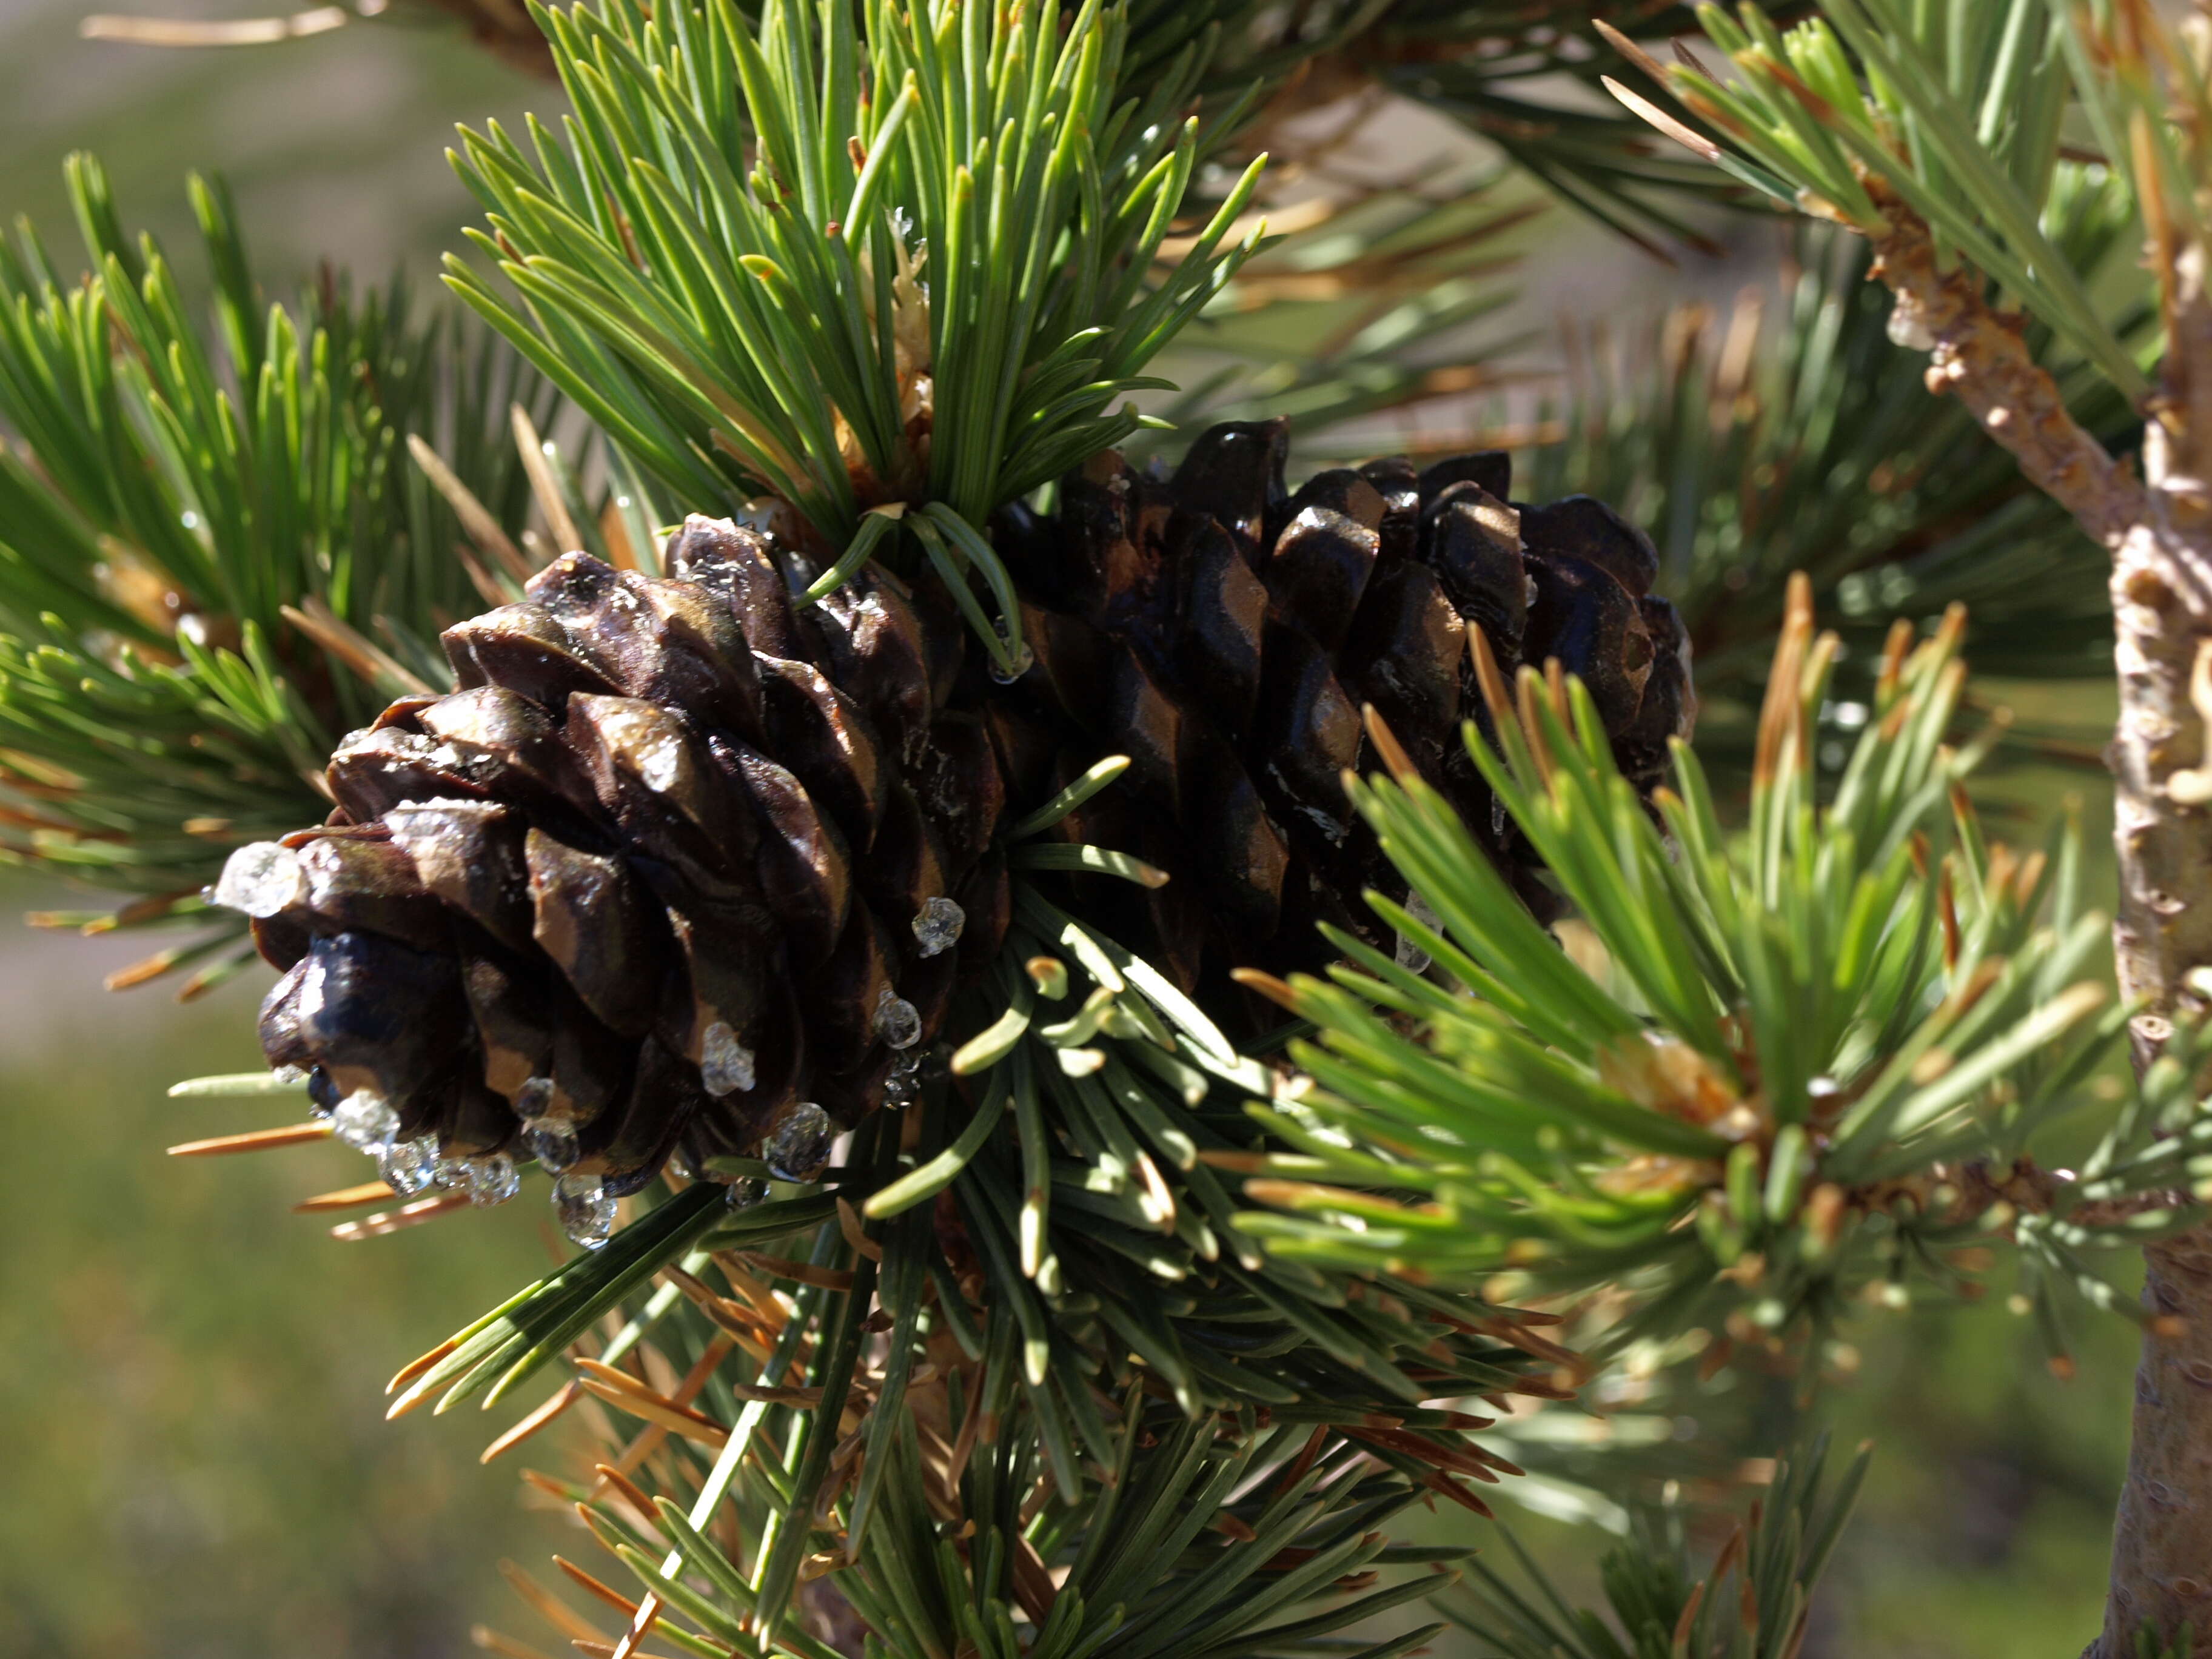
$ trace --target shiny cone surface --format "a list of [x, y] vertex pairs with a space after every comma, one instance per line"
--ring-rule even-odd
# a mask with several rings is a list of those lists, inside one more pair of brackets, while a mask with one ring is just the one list
[[326, 1103], [367, 1090], [392, 1105], [405, 1139], [435, 1133], [449, 1154], [490, 1152], [530, 1121], [574, 1136], [574, 1169], [618, 1188], [648, 1178], [669, 1156], [753, 1155], [810, 1102], [847, 1126], [879, 1101], [895, 1066], [940, 1025], [963, 964], [986, 962], [1004, 931], [1009, 898], [1003, 860], [990, 849], [1006, 797], [980, 721], [948, 706], [962, 680], [963, 635], [890, 575], [869, 571], [802, 613], [771, 539], [727, 522], [694, 518], [669, 543], [662, 580], [568, 554], [531, 580], [526, 599], [458, 624], [443, 636], [459, 688], [448, 696], [405, 698], [338, 749], [326, 775], [338, 809], [326, 825], [288, 837], [300, 874], [280, 860], [255, 934], [283, 978], [264, 1005], [261, 1036], [270, 1064], [305, 1066]]
[[1360, 896], [1364, 889], [1401, 890], [1340, 787], [1344, 769], [1371, 767], [1360, 711], [1373, 705], [1425, 775], [1443, 790], [1540, 915], [1550, 904], [1526, 848], [1500, 815], [1460, 743], [1462, 721], [1489, 725], [1469, 650], [1468, 629], [1480, 628], [1504, 674], [1553, 659], [1589, 684], [1626, 775], [1648, 793], [1693, 715], [1686, 637], [1672, 605], [1650, 591], [1658, 561], [1650, 539], [1599, 501], [1577, 495], [1540, 507], [1511, 502], [1510, 459], [1501, 452], [1459, 456], [1419, 469], [1399, 458], [1316, 473], [1293, 494], [1285, 488], [1286, 422], [1218, 425], [1199, 438], [1172, 477], [1141, 475], [1109, 451], [1062, 482], [1056, 515], [1002, 514], [1000, 542], [1027, 596], [1023, 623], [1038, 664], [990, 714], [1005, 775], [1024, 794], [1072, 763], [1054, 738], [1070, 728], [1134, 758], [1131, 787], [1101, 794], [1065, 834], [1134, 853], [1171, 873], [1170, 884], [1130, 905], [1123, 936], [1190, 984], [1230, 967], [1311, 968], [1328, 957], [1314, 924], [1328, 921], [1386, 944]]

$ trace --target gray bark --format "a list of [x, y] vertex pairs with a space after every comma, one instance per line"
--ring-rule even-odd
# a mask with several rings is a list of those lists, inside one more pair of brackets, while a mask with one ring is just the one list
[[[2148, 513], [2128, 531], [2116, 553], [2112, 586], [2120, 712], [2107, 758], [2114, 782], [2119, 887], [2114, 938], [2122, 991], [2148, 1003], [2131, 1031], [2138, 1070], [2156, 1056], [2177, 1013], [2202, 1014], [2206, 1000], [2188, 985], [2190, 973], [2212, 962], [2212, 772], [2207, 770], [2206, 720], [2212, 697], [2212, 527], [2203, 481], [2179, 452], [2191, 446], [2154, 421], [2146, 450]], [[2168, 1643], [2185, 1623], [2212, 1636], [2212, 1228], [2203, 1228], [2148, 1248], [2144, 1302], [2155, 1321], [2145, 1336], [2136, 1378], [2130, 1464], [2117, 1512], [2106, 1620], [2094, 1659], [2133, 1659], [2138, 1634], [2147, 1628]], [[2179, 422], [2187, 427], [2186, 389]]]

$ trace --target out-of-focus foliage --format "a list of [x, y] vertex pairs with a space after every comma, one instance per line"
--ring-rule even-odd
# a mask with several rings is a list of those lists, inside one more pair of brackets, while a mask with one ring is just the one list
[[1629, 1541], [1606, 1554], [1600, 1573], [1611, 1620], [1588, 1608], [1571, 1609], [1539, 1564], [1513, 1544], [1522, 1583], [1479, 1559], [1468, 1564], [1466, 1585], [1439, 1598], [1439, 1607], [1474, 1638], [1477, 1652], [1500, 1659], [1797, 1659], [1811, 1624], [1811, 1596], [1851, 1514], [1872, 1451], [1863, 1446], [1830, 1490], [1826, 1481], [1827, 1444], [1822, 1437], [1802, 1453], [1779, 1460], [1770, 1490], [1753, 1503], [1701, 1576], [1693, 1571], [1686, 1520], [1671, 1487], [1668, 1502], [1638, 1510]]
[[[1342, 201], [1319, 198], [1267, 215], [1269, 239], [1170, 349], [1160, 366], [1180, 389], [1158, 411], [1182, 434], [1214, 421], [1289, 417], [1297, 423], [1302, 458], [1362, 455], [1373, 446], [1358, 424], [1370, 416], [1427, 405], [1470, 406], [1496, 376], [1498, 361], [1529, 342], [1484, 324], [1515, 299], [1516, 258], [1528, 246], [1522, 231], [1542, 210], [1505, 175], [1492, 170], [1440, 188], [1384, 188]], [[1139, 447], [1173, 451], [1181, 437], [1162, 434]]]
[[512, 402], [550, 416], [550, 391], [495, 343], [415, 316], [404, 285], [358, 297], [334, 276], [310, 288], [295, 311], [265, 305], [224, 191], [197, 179], [191, 189], [216, 295], [214, 340], [193, 320], [164, 252], [125, 233], [98, 163], [76, 157], [69, 175], [93, 274], [75, 284], [27, 227], [0, 256], [0, 849], [13, 859], [66, 868], [142, 896], [116, 916], [56, 917], [103, 927], [183, 917], [210, 923], [198, 941], [151, 959], [147, 973], [215, 958], [191, 983], [201, 988], [243, 961], [235, 920], [207, 912], [198, 896], [232, 848], [319, 818], [328, 808], [317, 780], [331, 744], [398, 695], [446, 678], [436, 630], [480, 605], [455, 514], [407, 458], [410, 434], [441, 449], [501, 520], [518, 529], [529, 498], [526, 474], [505, 433]]
[[[310, 1650], [331, 1659], [460, 1658], [470, 1624], [505, 1601], [489, 1562], [544, 1539], [544, 1520], [519, 1511], [507, 1483], [474, 1479], [479, 1424], [453, 1419], [395, 1435], [375, 1420], [390, 1357], [432, 1339], [458, 1309], [494, 1296], [544, 1261], [544, 1243], [519, 1212], [471, 1217], [461, 1231], [343, 1245], [291, 1204], [350, 1178], [356, 1156], [326, 1145], [290, 1157], [183, 1166], [161, 1157], [162, 1143], [242, 1126], [236, 1104], [169, 1101], [162, 1088], [177, 1073], [247, 1062], [255, 987], [234, 984], [185, 1012], [163, 999], [105, 997], [86, 981], [85, 957], [116, 960], [118, 941], [64, 945], [14, 929], [0, 945], [0, 976], [10, 1017], [0, 1065], [18, 1160], [39, 1175], [14, 1193], [0, 1334], [13, 1358], [0, 1376], [0, 1407], [10, 1421], [9, 1503], [0, 1513], [0, 1654], [9, 1659], [82, 1659], [185, 1650], [266, 1659]], [[12, 909], [38, 895], [12, 871], [0, 892]]]
[[[1794, 571], [1811, 578], [1822, 616], [1846, 645], [1844, 682], [1860, 695], [1892, 621], [1901, 616], [1932, 627], [1954, 603], [1969, 607], [1969, 650], [1978, 674], [2101, 678], [2111, 672], [2107, 557], [2056, 503], [2033, 488], [1956, 402], [1929, 395], [1925, 354], [1889, 337], [1890, 296], [1869, 277], [1863, 240], [1820, 227], [1801, 231], [1790, 243], [1778, 306], [1748, 295], [1723, 319], [1693, 305], [1615, 331], [1591, 325], [1568, 343], [1568, 394], [1553, 408], [1563, 438], [1528, 455], [1531, 500], [1581, 489], [1613, 501], [1653, 536], [1662, 556], [1661, 586], [1682, 611], [1695, 647], [1700, 696], [1754, 703]], [[2063, 248], [2086, 267], [2124, 263], [2132, 227], [2124, 196], [2081, 169], [2067, 169], [2053, 218]], [[2093, 368], [2077, 362], [2061, 376], [2076, 416], [2117, 449], [2133, 446], [2140, 424], [2124, 398]], [[2140, 304], [2126, 310], [2122, 325], [2133, 339], [2155, 320]]]

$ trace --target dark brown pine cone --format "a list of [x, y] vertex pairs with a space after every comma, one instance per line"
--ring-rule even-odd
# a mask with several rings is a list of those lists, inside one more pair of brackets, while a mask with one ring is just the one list
[[1131, 775], [1085, 805], [1060, 833], [1147, 859], [1174, 878], [1152, 893], [1087, 878], [1066, 901], [1189, 981], [1242, 964], [1282, 971], [1325, 960], [1319, 920], [1374, 934], [1358, 895], [1389, 872], [1342, 794], [1342, 769], [1364, 763], [1360, 704], [1371, 702], [1540, 908], [1544, 893], [1457, 740], [1461, 719], [1478, 716], [1467, 629], [1479, 624], [1504, 668], [1555, 657], [1589, 684], [1628, 775], [1648, 789], [1690, 708], [1685, 646], [1672, 608], [1647, 592], [1657, 563], [1648, 540], [1593, 500], [1512, 507], [1504, 455], [1327, 471], [1286, 492], [1283, 422], [1214, 428], [1170, 480], [1141, 477], [1109, 453], [1063, 482], [1057, 515], [1003, 514], [996, 535], [1019, 586], [1034, 665], [1011, 686], [987, 674], [943, 588], [870, 569], [810, 610], [793, 605], [809, 561], [761, 532], [695, 517], [670, 541], [660, 580], [568, 554], [531, 581], [527, 598], [447, 630], [456, 691], [403, 700], [341, 745], [326, 772], [337, 809], [326, 824], [234, 854], [213, 896], [252, 915], [261, 952], [283, 973], [261, 1017], [268, 1060], [307, 1073], [312, 1097], [404, 1194], [440, 1181], [493, 1202], [514, 1192], [517, 1149], [558, 1176], [555, 1197], [576, 1237], [603, 1240], [617, 1197], [645, 1183], [670, 1158], [758, 1157], [787, 1177], [813, 1175], [836, 1129], [913, 1091], [916, 1057], [1006, 935], [1011, 895], [997, 829], [1109, 752], [1133, 756]]
[[1672, 605], [1650, 592], [1658, 562], [1650, 540], [1595, 499], [1577, 495], [1541, 507], [1510, 503], [1510, 457], [1500, 452], [1462, 456], [1419, 470], [1400, 458], [1317, 473], [1293, 495], [1285, 488], [1286, 422], [1218, 425], [1199, 438], [1171, 478], [1143, 476], [1107, 452], [1062, 482], [1056, 515], [1003, 514], [999, 542], [1028, 597], [1023, 623], [1038, 664], [990, 714], [1004, 770], [1017, 795], [1042, 787], [1044, 770], [1072, 763], [1054, 736], [1073, 725], [1098, 748], [1133, 756], [1131, 785], [1101, 794], [1067, 833], [1142, 855], [1174, 877], [1122, 924], [1188, 984], [1235, 965], [1284, 972], [1327, 960], [1317, 921], [1376, 936], [1360, 892], [1395, 880], [1340, 787], [1345, 768], [1367, 766], [1360, 706], [1370, 702], [1541, 914], [1550, 903], [1526, 846], [1504, 819], [1459, 742], [1462, 720], [1488, 724], [1468, 650], [1468, 627], [1480, 626], [1505, 673], [1553, 659], [1588, 684], [1626, 775], [1648, 793], [1693, 715], [1686, 637]]
[[562, 1177], [556, 1196], [579, 1239], [603, 1239], [616, 1197], [649, 1179], [671, 1156], [761, 1155], [780, 1174], [805, 1179], [822, 1165], [834, 1129], [912, 1085], [915, 1059], [942, 1022], [962, 964], [988, 961], [1007, 925], [1006, 864], [992, 844], [1006, 797], [982, 723], [950, 706], [963, 681], [963, 634], [891, 575], [869, 571], [802, 616], [769, 538], [696, 517], [669, 544], [663, 580], [568, 554], [531, 581], [527, 599], [455, 626], [443, 637], [459, 690], [401, 701], [339, 747], [326, 773], [338, 809], [325, 825], [234, 854], [215, 896], [252, 915], [261, 952], [284, 974], [263, 1008], [261, 1039], [271, 1066], [301, 1067], [341, 1136], [380, 1155], [387, 1181], [406, 1193], [442, 1178], [493, 1201], [513, 1192], [513, 1144]]

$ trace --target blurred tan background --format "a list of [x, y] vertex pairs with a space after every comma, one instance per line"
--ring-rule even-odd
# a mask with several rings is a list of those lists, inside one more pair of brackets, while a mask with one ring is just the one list
[[[399, 1364], [514, 1288], [546, 1260], [541, 1204], [526, 1203], [366, 1244], [339, 1245], [290, 1203], [363, 1176], [359, 1158], [334, 1147], [179, 1165], [161, 1156], [166, 1143], [279, 1121], [253, 1103], [167, 1101], [172, 1079], [258, 1064], [251, 1026], [259, 975], [181, 1010], [160, 989], [106, 995], [100, 975], [149, 947], [141, 940], [82, 941], [17, 929], [14, 912], [82, 897], [0, 877], [0, 1114], [9, 1127], [0, 1258], [0, 1659], [428, 1659], [468, 1653], [471, 1622], [489, 1618], [550, 1652], [566, 1649], [512, 1601], [494, 1569], [502, 1554], [540, 1560], [566, 1534], [520, 1506], [511, 1468], [477, 1469], [475, 1453], [506, 1418], [382, 1419], [382, 1382]], [[197, 166], [228, 174], [264, 273], [283, 282], [331, 257], [369, 279], [401, 263], [427, 284], [471, 206], [441, 157], [452, 121], [552, 110], [558, 96], [436, 31], [385, 21], [306, 41], [240, 52], [169, 52], [78, 40], [78, 5], [0, 0], [0, 211], [32, 215], [66, 270], [76, 253], [58, 172], [65, 151], [88, 147], [110, 163], [127, 223], [154, 228], [190, 267], [181, 173]], [[2078, 1379], [2057, 1382], [2022, 1324], [1994, 1307], [1955, 1320], [1929, 1313], [1869, 1320], [1860, 1382], [1842, 1398], [1841, 1439], [1875, 1435], [1882, 1455], [1808, 1655], [1965, 1659], [2076, 1652], [2097, 1624], [2106, 1525], [2124, 1453], [2133, 1340], [2115, 1321], [2083, 1332]], [[1620, 314], [1687, 290], [1718, 296], [1759, 275], [1769, 237], [1747, 233], [1737, 259], [1668, 272], [1587, 227], [1555, 218], [1526, 287], [1539, 295], [1492, 326], [1543, 326], [1556, 312]], [[1445, 131], [1415, 120], [1379, 131], [1370, 159], [1394, 165], [1449, 143]], [[1581, 1578], [1601, 1542], [1538, 1526], [1544, 1548]]]

